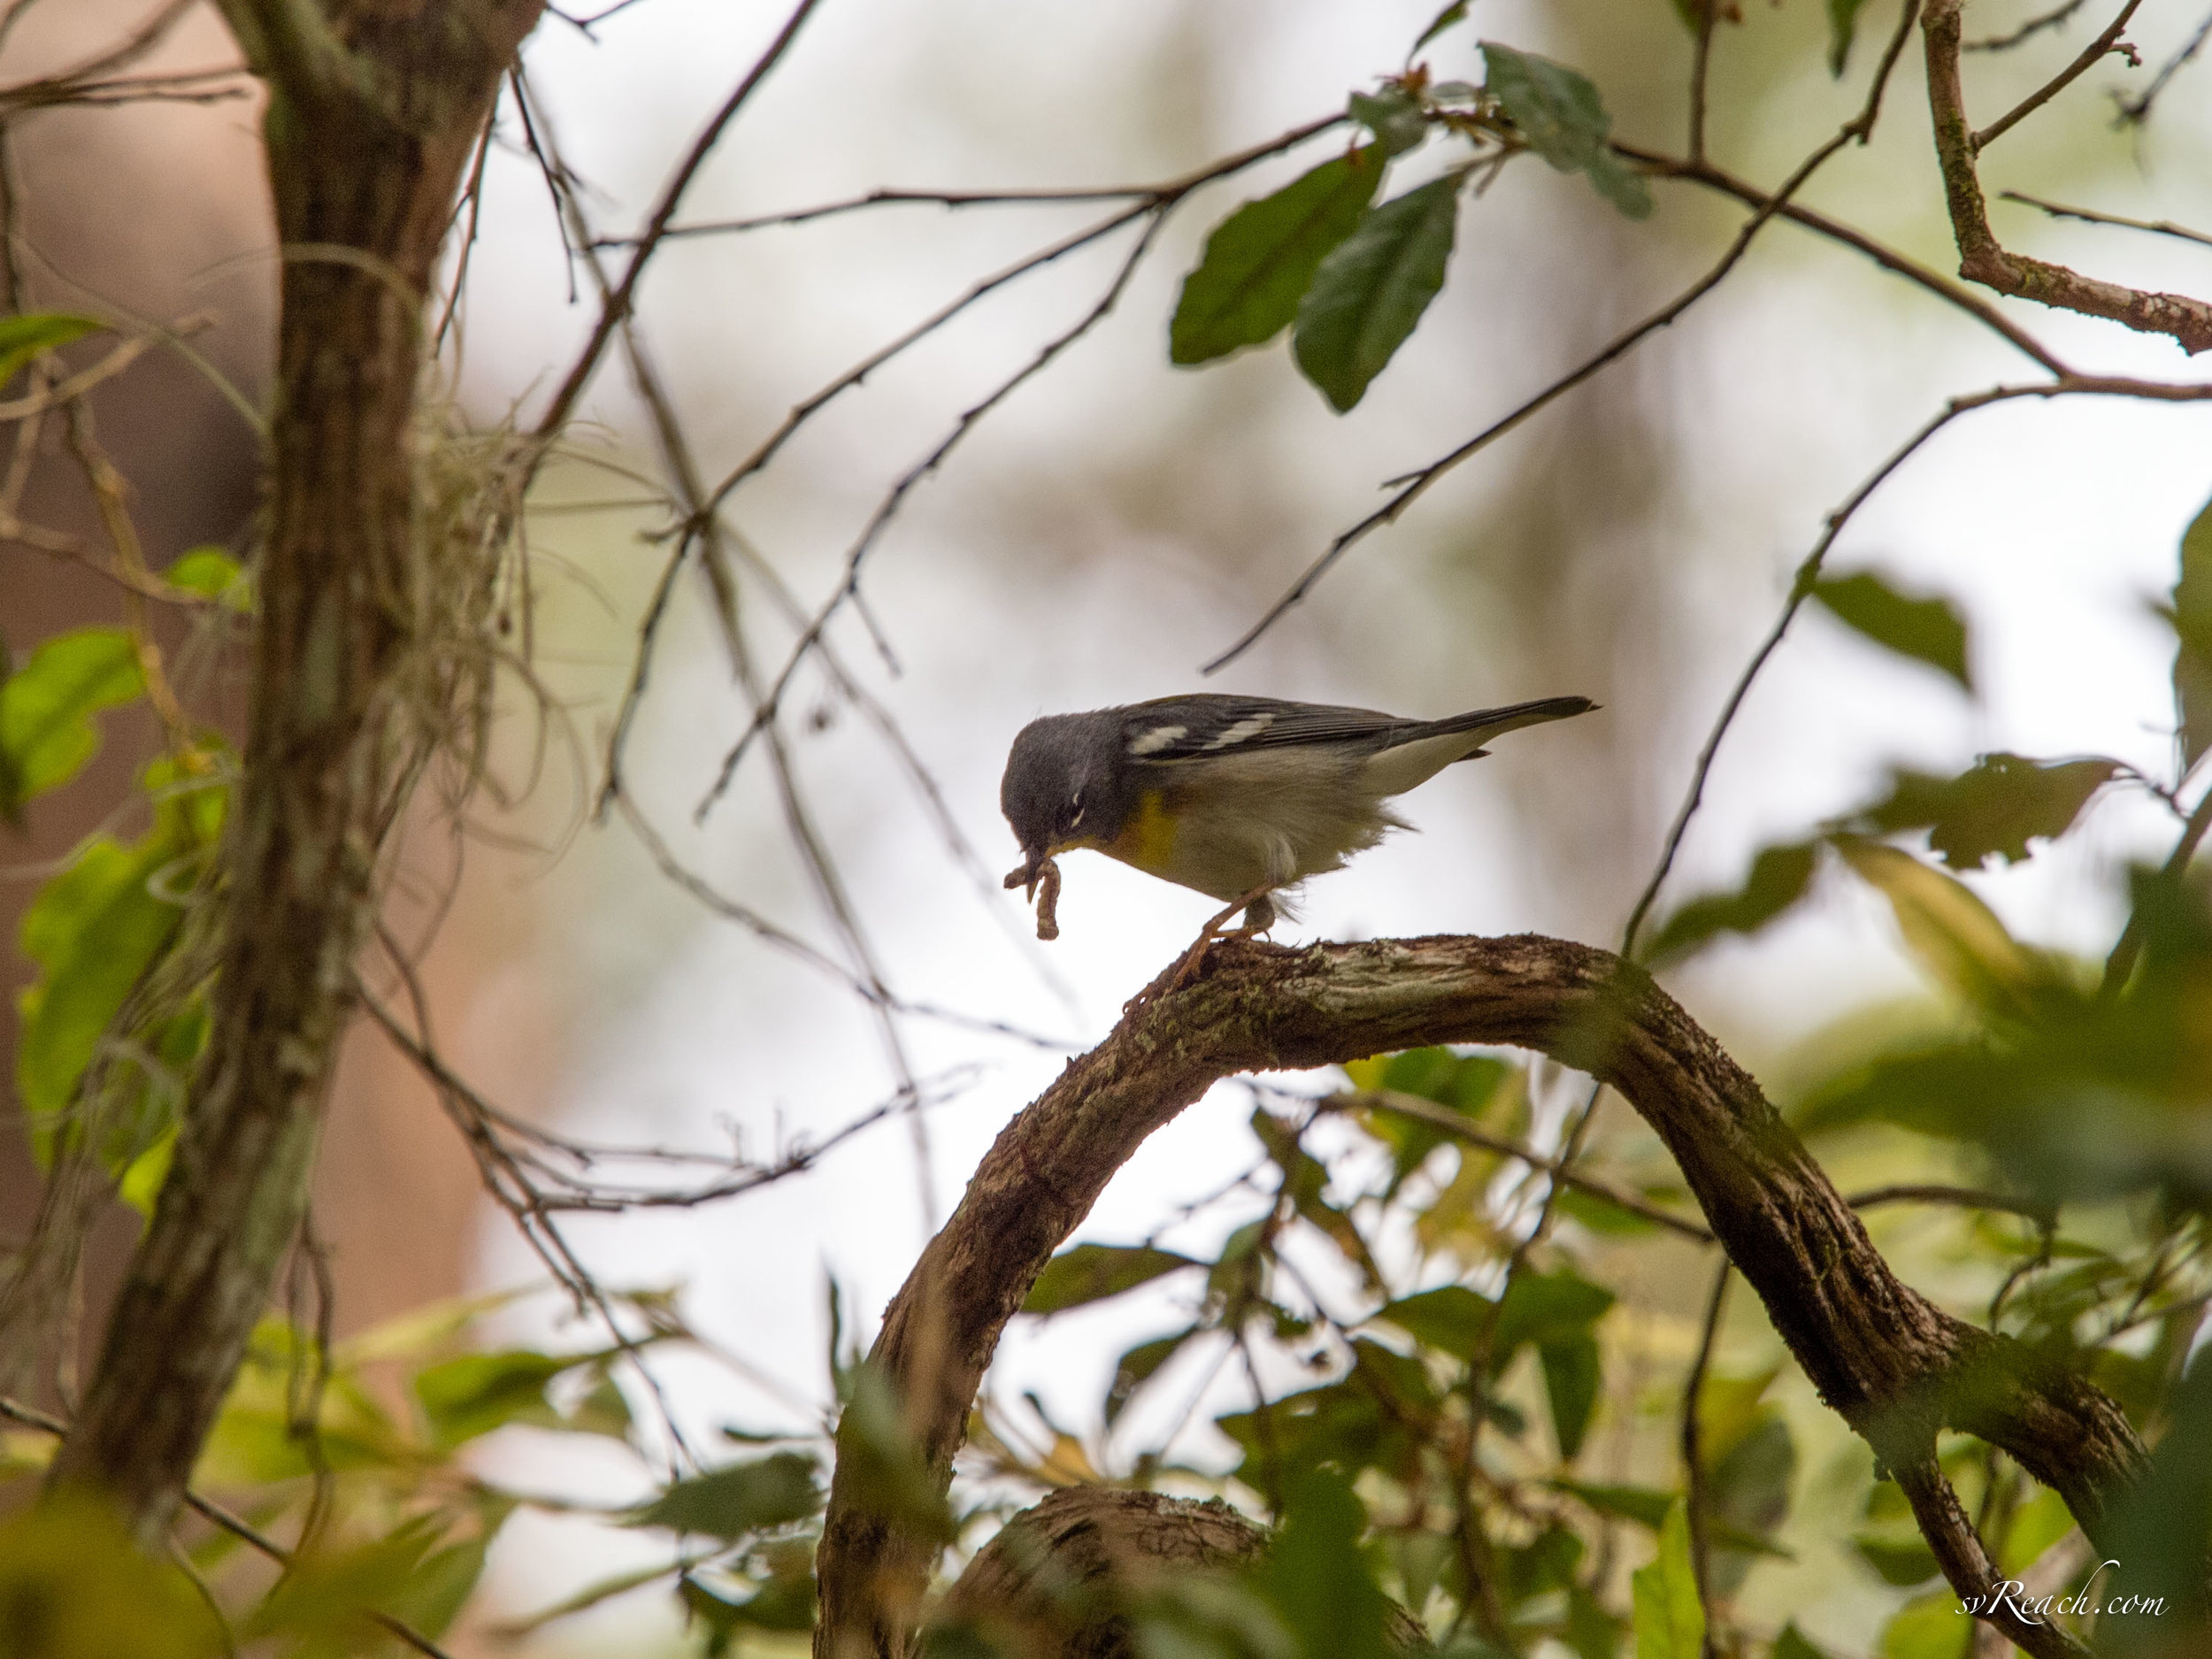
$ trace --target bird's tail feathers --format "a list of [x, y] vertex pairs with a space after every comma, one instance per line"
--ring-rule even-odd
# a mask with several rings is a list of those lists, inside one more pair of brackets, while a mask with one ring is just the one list
[[1597, 709], [1600, 705], [1583, 696], [1555, 696], [1492, 709], [1471, 711], [1426, 724], [1418, 735], [1423, 738], [1460, 733], [1481, 733], [1479, 742], [1487, 741], [1490, 737], [1523, 727], [1577, 716]]

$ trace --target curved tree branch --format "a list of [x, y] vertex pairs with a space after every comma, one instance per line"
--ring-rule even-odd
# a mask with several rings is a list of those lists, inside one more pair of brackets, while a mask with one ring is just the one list
[[1981, 134], [1975, 134], [1965, 113], [1960, 62], [1962, 0], [1932, 0], [1924, 15], [1930, 110], [1962, 275], [2006, 295], [2122, 323], [2136, 331], [2170, 336], [2192, 355], [2212, 349], [2212, 304], [2191, 296], [2136, 289], [2082, 275], [2069, 267], [2007, 251], [1991, 228], [1975, 162], [1981, 149], [2104, 54], [2134, 9], [2131, 4], [2110, 29], [2065, 74]]
[[[1179, 992], [1155, 982], [1104, 1042], [1081, 1057], [1003, 1131], [889, 1309], [871, 1358], [898, 1391], [915, 1445], [940, 1485], [947, 1482], [977, 1388], [1002, 1331], [1041, 1270], [1135, 1148], [1219, 1079], [1241, 1071], [1316, 1067], [1395, 1049], [1446, 1042], [1506, 1044], [1542, 1051], [1614, 1087], [1665, 1141], [1711, 1226], [1821, 1395], [1896, 1471], [1924, 1466], [1940, 1427], [1964, 1429], [2003, 1448], [2062, 1497], [2093, 1541], [2103, 1532], [2112, 1495], [2141, 1476], [2144, 1449], [2116, 1403], [2085, 1381], [1939, 1309], [1895, 1278], [1847, 1204], [1752, 1079], [1647, 976], [1603, 950], [1538, 935], [1497, 939], [1441, 937], [1287, 949], [1229, 941], [1215, 946], [1203, 978]], [[902, 1655], [934, 1548], [872, 1509], [860, 1477], [841, 1456], [817, 1564], [822, 1606], [814, 1651], [824, 1659]]]

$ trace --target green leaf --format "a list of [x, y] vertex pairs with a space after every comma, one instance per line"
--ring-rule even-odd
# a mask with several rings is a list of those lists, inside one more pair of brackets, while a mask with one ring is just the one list
[[434, 1639], [442, 1636], [457, 1617], [481, 1577], [491, 1540], [487, 1534], [434, 1549], [416, 1564], [402, 1586], [381, 1601], [379, 1609], [399, 1618], [419, 1632]]
[[1484, 1055], [1463, 1055], [1448, 1047], [1430, 1047], [1350, 1062], [1341, 1069], [1359, 1089], [1412, 1094], [1477, 1118], [1494, 1102], [1502, 1087], [1519, 1071], [1504, 1060]]
[[1798, 1630], [1793, 1620], [1787, 1623], [1774, 1641], [1770, 1659], [1829, 1659], [1828, 1655], [1804, 1637]]
[[65, 1492], [19, 1509], [0, 1523], [0, 1654], [28, 1659], [199, 1659], [224, 1651], [223, 1634], [182, 1573], [167, 1563], [154, 1563], [138, 1550], [110, 1504], [87, 1492]]
[[1368, 1517], [1348, 1479], [1331, 1470], [1310, 1470], [1285, 1483], [1282, 1526], [1255, 1578], [1307, 1659], [1390, 1659], [1389, 1601], [1373, 1578], [1360, 1544]]
[[1433, 39], [1466, 19], [1469, 10], [1469, 0], [1454, 0], [1440, 10], [1418, 36], [1409, 51], [1409, 61]]
[[[2161, 1598], [2171, 1616], [2202, 1636], [2207, 1612], [2203, 1562], [2212, 1544], [2212, 1356], [2200, 1351], [2173, 1390], [2169, 1402], [2170, 1427], [2151, 1453], [2146, 1474], [2116, 1496], [2108, 1532], [2100, 1535], [2097, 1555], [2117, 1560], [2117, 1582], [2107, 1581], [2100, 1601], [2123, 1595]], [[2129, 1645], [2136, 1652], [2154, 1651], [2154, 1642]], [[2100, 1619], [2100, 1635], [2109, 1633], [2109, 1624]], [[2126, 1620], [2138, 1630], [2149, 1620]], [[2177, 1654], [2196, 1644], [2185, 1639]]]
[[[1517, 1139], [1526, 1128], [1525, 1075], [1520, 1067], [1487, 1055], [1463, 1055], [1439, 1046], [1350, 1062], [1342, 1068], [1354, 1087], [1373, 1093], [1409, 1094], [1445, 1107], [1509, 1139]], [[1439, 1146], [1455, 1141], [1446, 1129], [1424, 1119], [1393, 1111], [1386, 1101], [1361, 1113], [1362, 1127], [1390, 1149], [1394, 1168], [1383, 1197], [1387, 1202]], [[1462, 1144], [1462, 1161], [1489, 1162], [1488, 1156]]]
[[1614, 1293], [1587, 1281], [1568, 1268], [1548, 1274], [1524, 1271], [1515, 1276], [1506, 1291], [1494, 1334], [1491, 1363], [1494, 1373], [1501, 1373], [1524, 1342], [1540, 1344], [1567, 1340], [1587, 1334], [1590, 1326], [1614, 1305]]
[[1563, 1458], [1571, 1462], [1578, 1455], [1594, 1412], [1601, 1381], [1601, 1358], [1596, 1340], [1586, 1333], [1540, 1344], [1539, 1354], [1555, 1433]]
[[679, 1584], [679, 1593], [688, 1612], [706, 1624], [712, 1632], [726, 1639], [743, 1627], [789, 1633], [811, 1630], [815, 1623], [816, 1590], [810, 1575], [775, 1578], [741, 1601], [717, 1594], [695, 1577], [687, 1575]]
[[1691, 1556], [1686, 1506], [1678, 1502], [1671, 1507], [1660, 1529], [1658, 1559], [1632, 1575], [1636, 1659], [1701, 1659], [1706, 1623]]
[[1562, 1638], [1579, 1659], [1617, 1659], [1622, 1622], [1607, 1611], [1587, 1587], [1578, 1583], [1570, 1588], [1566, 1625]]
[[1455, 235], [1459, 176], [1450, 174], [1370, 210], [1353, 233], [1323, 259], [1297, 309], [1294, 349], [1299, 367], [1340, 413], [1350, 410], [1414, 328], [1442, 284]]
[[1907, 946], [1932, 976], [1967, 1001], [1990, 1012], [2024, 1013], [2039, 989], [2052, 981], [2040, 956], [2015, 941], [1998, 917], [1964, 884], [1901, 850], [1877, 842], [1839, 837], [1836, 849], [1853, 870], [1888, 900]]
[[942, 1483], [914, 1436], [894, 1381], [878, 1365], [864, 1363], [853, 1375], [851, 1396], [841, 1415], [837, 1432], [837, 1478], [857, 1512], [871, 1514], [919, 1538], [949, 1544], [958, 1531]]
[[819, 1511], [824, 1496], [816, 1480], [816, 1461], [810, 1455], [781, 1451], [764, 1458], [732, 1464], [676, 1483], [632, 1517], [630, 1524], [735, 1541], [755, 1532], [804, 1520]]
[[420, 1516], [404, 1523], [389, 1535], [350, 1548], [327, 1549], [295, 1558], [270, 1594], [241, 1626], [240, 1635], [251, 1640], [280, 1634], [290, 1639], [288, 1653], [320, 1659], [342, 1659], [358, 1652], [366, 1630], [362, 1615], [400, 1597], [436, 1540], [442, 1523], [436, 1516]]
[[2187, 527], [2181, 542], [2178, 575], [2172, 595], [2172, 620], [2178, 640], [2172, 675], [2185, 766], [2193, 766], [2212, 740], [2212, 503], [2208, 503]]
[[1826, 9], [1830, 29], [1829, 66], [1833, 76], [1840, 78], [1846, 68], [1855, 36], [1857, 19], [1865, 0], [1826, 0]]
[[511, 1423], [557, 1428], [562, 1421], [546, 1398], [546, 1386], [555, 1377], [595, 1356], [552, 1356], [528, 1349], [464, 1355], [425, 1369], [413, 1378], [412, 1387], [436, 1444], [447, 1449]]
[[1681, 958], [1724, 932], [1751, 935], [1797, 903], [1809, 889], [1816, 866], [1817, 842], [1808, 841], [1768, 847], [1756, 855], [1741, 884], [1735, 890], [1699, 895], [1672, 913], [1643, 946], [1640, 954], [1647, 964], [1657, 964]]
[[50, 312], [12, 315], [0, 319], [0, 388], [4, 388], [39, 352], [65, 344], [106, 326], [96, 319], [75, 314]]
[[1573, 1496], [1597, 1513], [1635, 1522], [1655, 1531], [1661, 1527], [1673, 1505], [1679, 1501], [1674, 1494], [1652, 1488], [1616, 1483], [1594, 1483], [1561, 1479], [1548, 1484]]
[[1370, 146], [1324, 163], [1271, 196], [1243, 204], [1210, 235], [1199, 265], [1187, 276], [1171, 325], [1170, 361], [1180, 365], [1194, 365], [1271, 339], [1292, 321], [1318, 266], [1328, 253], [1354, 231], [1381, 183], [1386, 160], [1379, 147]]
[[1749, 1431], [1708, 1458], [1711, 1517], [1717, 1543], [1724, 1540], [1728, 1547], [1716, 1549], [1709, 1568], [1710, 1587], [1718, 1594], [1732, 1594], [1754, 1565], [1754, 1555], [1783, 1555], [1778, 1545], [1747, 1552], [1737, 1540], [1769, 1540], [1787, 1515], [1798, 1457], [1786, 1422], [1778, 1415], [1763, 1412]]
[[121, 1173], [117, 1185], [117, 1197], [144, 1217], [150, 1219], [157, 1195], [173, 1164], [177, 1129], [172, 1125], [154, 1143], [130, 1161]]
[[1949, 780], [1909, 771], [1895, 775], [1889, 797], [1865, 810], [1861, 820], [1869, 829], [1884, 833], [1927, 827], [1932, 849], [1953, 869], [1979, 869], [1993, 856], [2006, 864], [2027, 858], [2030, 841], [2055, 839], [2069, 831], [2093, 795], [2121, 770], [2119, 763], [2103, 758], [2048, 764], [2001, 752], [1984, 755], [1969, 772]]
[[1611, 120], [1594, 84], [1578, 72], [1553, 60], [1486, 41], [1480, 42], [1487, 67], [1487, 89], [1497, 97], [1528, 144], [1560, 172], [1583, 172], [1601, 195], [1630, 219], [1643, 219], [1654, 210], [1646, 181], [1624, 166], [1608, 147]]
[[1394, 1301], [1379, 1310], [1374, 1317], [1394, 1325], [1424, 1346], [1470, 1360], [1491, 1328], [1494, 1317], [1494, 1304], [1487, 1298], [1463, 1286], [1446, 1286]]
[[1079, 1244], [1050, 1259], [1041, 1272], [1019, 1310], [1035, 1316], [1049, 1314], [1115, 1296], [1177, 1270], [1206, 1265], [1176, 1252], [1147, 1246], [1118, 1247], [1098, 1244]]
[[1941, 1571], [1928, 1544], [1917, 1535], [1893, 1537], [1875, 1533], [1859, 1533], [1850, 1539], [1854, 1549], [1887, 1585], [1908, 1588], [1925, 1582]]
[[1194, 1326], [1181, 1332], [1136, 1345], [1123, 1354], [1118, 1362], [1103, 1405], [1104, 1423], [1110, 1429], [1137, 1391], [1156, 1373], [1192, 1336], [1198, 1334], [1199, 1327]]
[[2073, 1529], [2074, 1520], [2062, 1498], [2055, 1491], [2039, 1488], [2032, 1498], [2016, 1510], [2005, 1532], [1998, 1563], [2004, 1575], [2016, 1578]]
[[1555, 1194], [1552, 1208], [1561, 1217], [1575, 1221], [1593, 1233], [1609, 1237], [1628, 1237], [1653, 1233], [1659, 1225], [1646, 1216], [1621, 1206], [1602, 1194], [1578, 1187], [1561, 1187]]
[[593, 1581], [560, 1601], [495, 1627], [497, 1634], [503, 1639], [528, 1634], [552, 1622], [671, 1575], [679, 1569], [675, 1561], [652, 1563]]
[[1823, 578], [1813, 584], [1809, 595], [1847, 626], [1888, 649], [1923, 663], [1949, 676], [1970, 694], [1973, 689], [1968, 658], [1968, 626], [1950, 601], [1940, 597], [1916, 597], [1901, 594], [1872, 572], [1861, 572], [1840, 577]]
[[1884, 1625], [1875, 1650], [1879, 1659], [1966, 1659], [1972, 1650], [1972, 1640], [1978, 1622], [1962, 1615], [1956, 1597], [1947, 1586], [1909, 1601]]
[[1289, 1199], [1297, 1216], [1325, 1234], [1348, 1259], [1358, 1265], [1371, 1288], [1380, 1290], [1384, 1279], [1353, 1218], [1343, 1210], [1328, 1202], [1325, 1195], [1329, 1178], [1325, 1166], [1302, 1149], [1296, 1126], [1277, 1118], [1263, 1109], [1256, 1109], [1249, 1121], [1256, 1136], [1282, 1171], [1281, 1195]]
[[1418, 98], [1396, 83], [1386, 83], [1377, 94], [1351, 93], [1347, 111], [1353, 119], [1370, 128], [1385, 157], [1393, 157], [1417, 147], [1427, 137], [1427, 119]]
[[129, 702], [142, 693], [143, 680], [137, 655], [128, 634], [120, 629], [87, 628], [54, 637], [42, 643], [22, 666], [0, 683], [0, 809], [11, 821], [19, 821], [22, 804], [32, 797], [69, 781], [98, 750], [99, 734], [90, 718], [99, 710]]
[[250, 583], [237, 561], [219, 547], [205, 546], [190, 549], [177, 558], [162, 574], [170, 586], [214, 600], [240, 613], [250, 613], [254, 603]]
[[88, 844], [70, 866], [42, 887], [21, 922], [23, 952], [44, 969], [39, 981], [20, 994], [16, 1082], [24, 1110], [47, 1133], [70, 1105], [99, 1045], [139, 980], [167, 945], [182, 914], [180, 905], [157, 892], [156, 879], [186, 850], [158, 828], [130, 848], [103, 838]]

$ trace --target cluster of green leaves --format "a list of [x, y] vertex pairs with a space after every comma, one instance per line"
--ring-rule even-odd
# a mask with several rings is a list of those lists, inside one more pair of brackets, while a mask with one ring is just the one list
[[[196, 1486], [296, 1548], [280, 1575], [227, 1530], [204, 1528], [185, 1558], [225, 1613], [232, 1640], [277, 1640], [287, 1653], [319, 1657], [405, 1651], [380, 1614], [434, 1640], [449, 1629], [477, 1586], [491, 1545], [513, 1516], [537, 1509], [573, 1517], [580, 1505], [486, 1479], [469, 1458], [487, 1435], [518, 1427], [626, 1446], [644, 1473], [648, 1444], [617, 1379], [632, 1350], [612, 1346], [565, 1352], [474, 1345], [481, 1319], [513, 1299], [492, 1296], [421, 1309], [319, 1354], [311, 1335], [273, 1317], [258, 1327], [196, 1473]], [[603, 1524], [664, 1535], [672, 1541], [661, 1560], [590, 1585], [509, 1628], [518, 1635], [655, 1582], [673, 1581], [680, 1605], [710, 1654], [726, 1652], [745, 1632], [801, 1632], [812, 1627], [814, 1525], [824, 1499], [816, 1453], [788, 1445], [669, 1479], [645, 1502], [596, 1512]], [[126, 1652], [199, 1656], [224, 1651], [226, 1631], [175, 1568], [145, 1562], [117, 1535], [104, 1509], [45, 1504], [19, 1518], [0, 1554], [0, 1603], [53, 1609], [55, 1643], [25, 1650], [62, 1658]], [[671, 1295], [636, 1293], [615, 1298], [618, 1310], [648, 1329], [640, 1348], [690, 1341]], [[111, 1607], [112, 1596], [85, 1597], [81, 1579], [96, 1572], [145, 1585], [144, 1594]], [[44, 1460], [19, 1439], [8, 1472], [32, 1479]], [[732, 1429], [733, 1441], [764, 1438]]]
[[[1823, 849], [1839, 854], [1841, 863], [1889, 896], [1909, 934], [1925, 905], [1962, 918], [1984, 909], [1963, 887], [1890, 858], [1879, 838], [1924, 834], [1928, 847], [1948, 869], [1970, 872], [2026, 860], [2035, 842], [2055, 840], [2070, 831], [2099, 792], [2117, 780], [2141, 781], [2123, 764], [2101, 757], [2046, 761], [2001, 752], [1983, 756], [1968, 771], [1948, 777], [1899, 769], [1880, 797], [1796, 839], [1759, 850], [1738, 887], [1692, 898], [1671, 913], [1641, 944], [1643, 958], [1655, 965], [1679, 962], [1724, 934], [1753, 935], [1797, 905], [1810, 892]], [[1814, 580], [1805, 592], [1830, 615], [1868, 641], [1939, 672], [1964, 692], [1972, 692], [1969, 626], [1947, 599], [1904, 594], [1873, 572]]]
[[[1244, 204], [1213, 230], [1199, 264], [1186, 279], [1170, 327], [1170, 357], [1177, 365], [1200, 365], [1291, 330], [1296, 365], [1340, 412], [1351, 409], [1413, 331], [1444, 282], [1456, 234], [1460, 201], [1471, 180], [1526, 150], [1561, 171], [1581, 173], [1613, 205], [1633, 219], [1648, 216], [1654, 204], [1643, 179], [1625, 168], [1608, 145], [1611, 121], [1593, 83], [1564, 64], [1485, 41], [1486, 82], [1432, 81], [1418, 66], [1350, 98], [1348, 115], [1367, 138], [1265, 197]], [[1443, 174], [1378, 203], [1390, 164], [1423, 148], [1437, 133], [1461, 140], [1466, 152], [1448, 163]], [[1420, 43], [1463, 19], [1464, 8], [1448, 8]]]
[[[147, 1209], [165, 1170], [177, 1104], [206, 1038], [204, 984], [159, 973], [176, 950], [187, 915], [210, 877], [234, 768], [228, 747], [218, 733], [172, 733], [166, 750], [142, 769], [137, 784], [149, 826], [130, 841], [104, 832], [83, 842], [36, 893], [21, 925], [19, 946], [40, 972], [21, 995], [14, 1087], [42, 1164], [51, 1157], [57, 1136], [92, 1115], [80, 1111], [89, 1088], [102, 1094], [100, 1154], [129, 1202]], [[93, 626], [51, 637], [0, 675], [0, 816], [19, 826], [30, 802], [73, 781], [101, 747], [97, 715], [144, 700], [147, 645], [125, 629]], [[234, 562], [214, 548], [186, 553], [164, 575], [180, 603], [250, 607], [248, 585]]]
[[[1581, 1246], [1651, 1234], [1652, 1221], [1586, 1194], [1570, 1227], [1490, 1292], [1465, 1281], [1494, 1277], [1513, 1248], [1493, 1200], [1507, 1156], [1453, 1135], [1451, 1121], [1509, 1146], [1529, 1133], [1526, 1072], [1498, 1056], [1436, 1048], [1379, 1057], [1347, 1067], [1347, 1090], [1301, 1121], [1259, 1109], [1251, 1124], [1277, 1177], [1271, 1205], [1204, 1258], [1148, 1243], [1072, 1246], [1041, 1274], [1023, 1311], [1053, 1317], [1141, 1289], [1187, 1287], [1187, 1321], [1122, 1356], [1102, 1406], [1110, 1431], [1169, 1370], [1203, 1376], [1210, 1361], [1271, 1348], [1321, 1374], [1314, 1384], [1214, 1418], [1235, 1458], [1225, 1478], [1281, 1522], [1271, 1562], [1239, 1580], [1246, 1617], [1225, 1617], [1220, 1599], [1149, 1605], [1143, 1617], [1178, 1632], [1173, 1651], [1233, 1656], [1402, 1652], [1383, 1614], [1394, 1600], [1451, 1652], [1480, 1656], [1558, 1641], [1583, 1659], [1616, 1659], [1631, 1638], [1641, 1659], [1688, 1659], [1702, 1652], [1706, 1622], [1688, 1553], [1684, 1486], [1640, 1483], [1583, 1468], [1609, 1407], [1607, 1323], [1617, 1295], [1590, 1276]], [[1728, 1594], [1761, 1562], [1786, 1557], [1775, 1534], [1786, 1517], [1797, 1455], [1785, 1418], [1764, 1400], [1777, 1371], [1709, 1378], [1701, 1396], [1702, 1488], [1715, 1583]], [[1357, 1312], [1332, 1315], [1311, 1291], [1314, 1249], [1360, 1291]], [[1315, 1122], [1351, 1128], [1357, 1144], [1327, 1163], [1305, 1145]], [[1623, 1525], [1648, 1535], [1640, 1567], [1599, 1540]], [[1610, 1410], [1635, 1418], [1631, 1379], [1614, 1374]], [[1382, 1239], [1412, 1241], [1412, 1260], [1385, 1269]], [[1149, 1481], [1169, 1472], [1156, 1452], [1139, 1456], [1133, 1477]], [[1793, 1630], [1775, 1653], [1796, 1659], [1814, 1652]], [[1316, 1557], [1286, 1571], [1283, 1557], [1302, 1548]], [[1348, 1190], [1333, 1169], [1365, 1172]]]

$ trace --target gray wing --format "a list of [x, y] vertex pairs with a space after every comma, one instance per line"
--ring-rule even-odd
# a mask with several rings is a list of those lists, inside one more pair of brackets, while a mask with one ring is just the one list
[[1340, 741], [1377, 750], [1425, 731], [1425, 724], [1363, 709], [1218, 694], [1195, 694], [1133, 705], [1122, 710], [1125, 751], [1132, 758], [1164, 763], [1287, 744]]
[[1474, 733], [1470, 749], [1508, 730], [1586, 712], [1596, 705], [1579, 696], [1546, 698], [1429, 721], [1402, 718], [1366, 709], [1217, 694], [1195, 694], [1156, 700], [1122, 709], [1125, 751], [1133, 759], [1167, 762], [1281, 745], [1322, 742], [1346, 744], [1372, 753], [1450, 733]]

